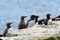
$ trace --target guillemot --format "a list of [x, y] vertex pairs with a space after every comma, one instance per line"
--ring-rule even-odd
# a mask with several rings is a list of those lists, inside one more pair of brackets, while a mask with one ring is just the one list
[[22, 29], [26, 28], [26, 26], [24, 18], [28, 17], [26, 16], [21, 16], [21, 20], [19, 24], [18, 29]]
[[44, 20], [46, 19], [43, 19], [38, 21], [38, 25], [43, 25], [44, 24]]
[[6, 26], [7, 27], [4, 32], [3, 35], [5, 37], [6, 37], [6, 33], [7, 35], [8, 31], [11, 27], [11, 24], [13, 23], [7, 23]]
[[32, 27], [35, 23], [35, 15], [31, 15], [31, 16], [27, 23], [27, 28]]
[[47, 14], [46, 17], [47, 18], [44, 22], [45, 25], [48, 25], [50, 23], [51, 19], [50, 15], [51, 17], [51, 14]]

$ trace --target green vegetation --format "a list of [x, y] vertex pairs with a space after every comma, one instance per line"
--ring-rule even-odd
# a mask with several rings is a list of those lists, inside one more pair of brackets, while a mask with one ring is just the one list
[[60, 37], [57, 37], [57, 40], [60, 40]]
[[43, 39], [46, 40], [55, 40], [55, 38], [53, 37], [51, 37], [47, 39]]

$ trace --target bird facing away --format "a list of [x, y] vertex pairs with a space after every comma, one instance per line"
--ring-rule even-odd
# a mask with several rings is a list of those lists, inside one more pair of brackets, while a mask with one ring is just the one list
[[26, 26], [24, 18], [28, 17], [26, 16], [21, 16], [21, 20], [19, 24], [18, 29], [22, 29], [26, 28]]

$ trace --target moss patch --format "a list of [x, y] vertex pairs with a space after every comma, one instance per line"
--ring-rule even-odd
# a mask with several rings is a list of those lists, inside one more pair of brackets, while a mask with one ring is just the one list
[[60, 40], [60, 37], [57, 37], [57, 40]]
[[43, 39], [46, 40], [55, 40], [55, 38], [53, 37], [51, 37], [47, 39]]
[[1, 38], [0, 40], [2, 40]]

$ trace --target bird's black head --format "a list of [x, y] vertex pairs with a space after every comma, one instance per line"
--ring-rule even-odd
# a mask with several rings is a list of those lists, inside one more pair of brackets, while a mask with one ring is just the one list
[[25, 20], [23, 19], [27, 17], [28, 16], [21, 16], [21, 20]]
[[30, 19], [33, 20], [35, 19], [33, 18], [37, 17], [35, 15], [31, 15]]
[[11, 28], [11, 24], [13, 23], [7, 23], [7, 28]]
[[47, 19], [50, 19], [51, 14], [48, 14], [46, 15]]
[[39, 16], [35, 16], [35, 18], [39, 18]]

